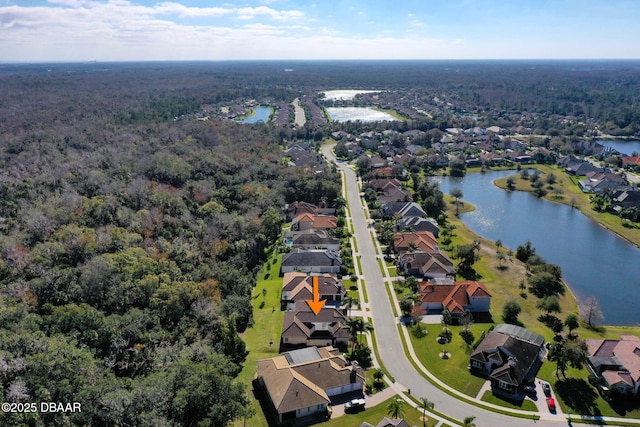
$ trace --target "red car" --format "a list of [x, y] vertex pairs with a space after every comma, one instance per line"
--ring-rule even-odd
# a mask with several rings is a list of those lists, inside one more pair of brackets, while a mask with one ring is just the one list
[[546, 399], [548, 407], [551, 412], [555, 412], [556, 411], [556, 407], [554, 399], [551, 397], [547, 397]]

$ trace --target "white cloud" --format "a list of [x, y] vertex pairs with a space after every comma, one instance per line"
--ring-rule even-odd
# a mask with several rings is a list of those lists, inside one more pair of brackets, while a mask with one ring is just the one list
[[[522, 36], [510, 43], [496, 43], [478, 38], [470, 38], [462, 30], [449, 32], [451, 38], [429, 35], [428, 28], [412, 14], [407, 14], [409, 26], [405, 26], [402, 37], [396, 36], [398, 30], [381, 24], [379, 29], [366, 26], [366, 36], [356, 37], [349, 32], [363, 29], [356, 26], [341, 26], [325, 15], [318, 21], [299, 10], [278, 9], [273, 1], [261, 1], [258, 7], [242, 7], [219, 3], [214, 7], [194, 7], [181, 4], [178, 0], [142, 5], [126, 0], [49, 0], [49, 5], [36, 7], [0, 6], [0, 60], [23, 61], [80, 61], [90, 59], [109, 60], [270, 59], [353, 59], [502, 58], [531, 57], [590, 57], [588, 44], [552, 44], [533, 36], [529, 40]], [[624, 46], [607, 43], [611, 57], [625, 57]], [[346, 15], [336, 9], [334, 15]], [[354, 8], [350, 16], [358, 13]]]

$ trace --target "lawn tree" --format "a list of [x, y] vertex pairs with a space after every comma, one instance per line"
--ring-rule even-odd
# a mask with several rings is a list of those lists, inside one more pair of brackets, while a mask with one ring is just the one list
[[557, 296], [546, 296], [537, 302], [536, 307], [541, 310], [546, 312], [546, 315], [549, 316], [553, 313], [561, 313], [561, 308], [559, 300]]
[[604, 319], [604, 316], [601, 310], [600, 305], [598, 299], [594, 296], [589, 297], [583, 302], [581, 311], [583, 318], [588, 324], [591, 328], [593, 326], [593, 322]]
[[391, 400], [387, 406], [387, 413], [391, 418], [398, 419], [404, 417], [404, 401], [399, 398]]
[[573, 331], [579, 327], [579, 317], [578, 315], [574, 313], [570, 313], [566, 318], [564, 323], [565, 325], [569, 330], [569, 337], [573, 337]]
[[576, 369], [581, 369], [589, 358], [588, 348], [584, 340], [562, 340], [551, 345], [548, 357], [550, 361], [554, 361], [557, 365], [556, 370], [556, 378], [561, 374], [566, 379], [566, 371], [569, 366]]
[[422, 397], [420, 398], [420, 402], [418, 405], [418, 409], [422, 409], [423, 413], [422, 419], [423, 423], [423, 427], [426, 427], [427, 423], [427, 420], [426, 411], [434, 409], [435, 405], [434, 402], [433, 402], [426, 397]]
[[456, 209], [455, 214], [457, 216], [459, 215], [460, 199], [461, 198], [463, 197], [463, 193], [461, 189], [459, 188], [453, 188], [451, 191], [450, 195], [455, 198], [455, 205]]
[[517, 325], [519, 323], [518, 316], [522, 310], [520, 305], [517, 301], [513, 300], [509, 300], [504, 304], [503, 309], [503, 319], [507, 324], [513, 324]]
[[351, 310], [354, 306], [358, 306], [359, 304], [359, 300], [353, 296], [347, 295], [343, 300], [343, 304], [346, 309], [347, 309], [348, 317], [351, 317]]
[[476, 417], [474, 416], [470, 416], [463, 419], [463, 427], [476, 427], [476, 425], [474, 421]]
[[456, 258], [460, 260], [458, 268], [463, 271], [469, 271], [473, 269], [473, 264], [479, 260], [480, 256], [479, 254], [480, 244], [478, 241], [474, 241], [472, 244], [466, 245], [458, 245], [456, 249]]

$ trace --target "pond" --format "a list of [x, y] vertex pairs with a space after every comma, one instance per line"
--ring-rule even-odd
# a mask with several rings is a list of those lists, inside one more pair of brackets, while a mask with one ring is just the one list
[[601, 139], [595, 141], [602, 145], [614, 149], [620, 153], [632, 156], [633, 153], [640, 154], [640, 140], [614, 139]]
[[381, 92], [374, 90], [332, 90], [323, 92], [324, 96], [324, 100], [352, 100], [355, 96], [359, 94], [372, 93]]
[[333, 121], [337, 122], [358, 121], [365, 122], [388, 121], [397, 121], [397, 118], [388, 113], [365, 107], [327, 107], [326, 110]]
[[494, 186], [492, 181], [516, 173], [513, 171], [468, 174], [464, 178], [444, 177], [436, 178], [443, 192], [450, 193], [452, 188], [460, 188], [463, 193], [463, 199], [475, 205], [475, 211], [461, 215], [463, 222], [478, 235], [494, 241], [501, 240], [504, 246], [513, 250], [530, 239], [538, 254], [549, 262], [559, 265], [562, 269], [564, 279], [580, 302], [592, 295], [598, 299], [605, 318], [604, 323], [610, 325], [640, 325], [638, 306], [640, 301], [640, 249], [584, 216], [576, 209], [536, 198], [533, 194], [522, 192], [507, 192]]
[[268, 121], [272, 111], [270, 107], [254, 107], [253, 110], [253, 114], [241, 120], [240, 119], [241, 123], [251, 124], [256, 123], [261, 121], [266, 122]]

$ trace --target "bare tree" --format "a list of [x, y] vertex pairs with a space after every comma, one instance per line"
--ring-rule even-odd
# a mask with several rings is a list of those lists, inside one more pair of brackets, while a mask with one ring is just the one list
[[589, 326], [593, 326], [592, 322], [603, 320], [604, 316], [600, 307], [599, 301], [595, 296], [591, 296], [586, 299], [581, 305], [581, 309], [580, 309], [583, 319], [587, 322]]

